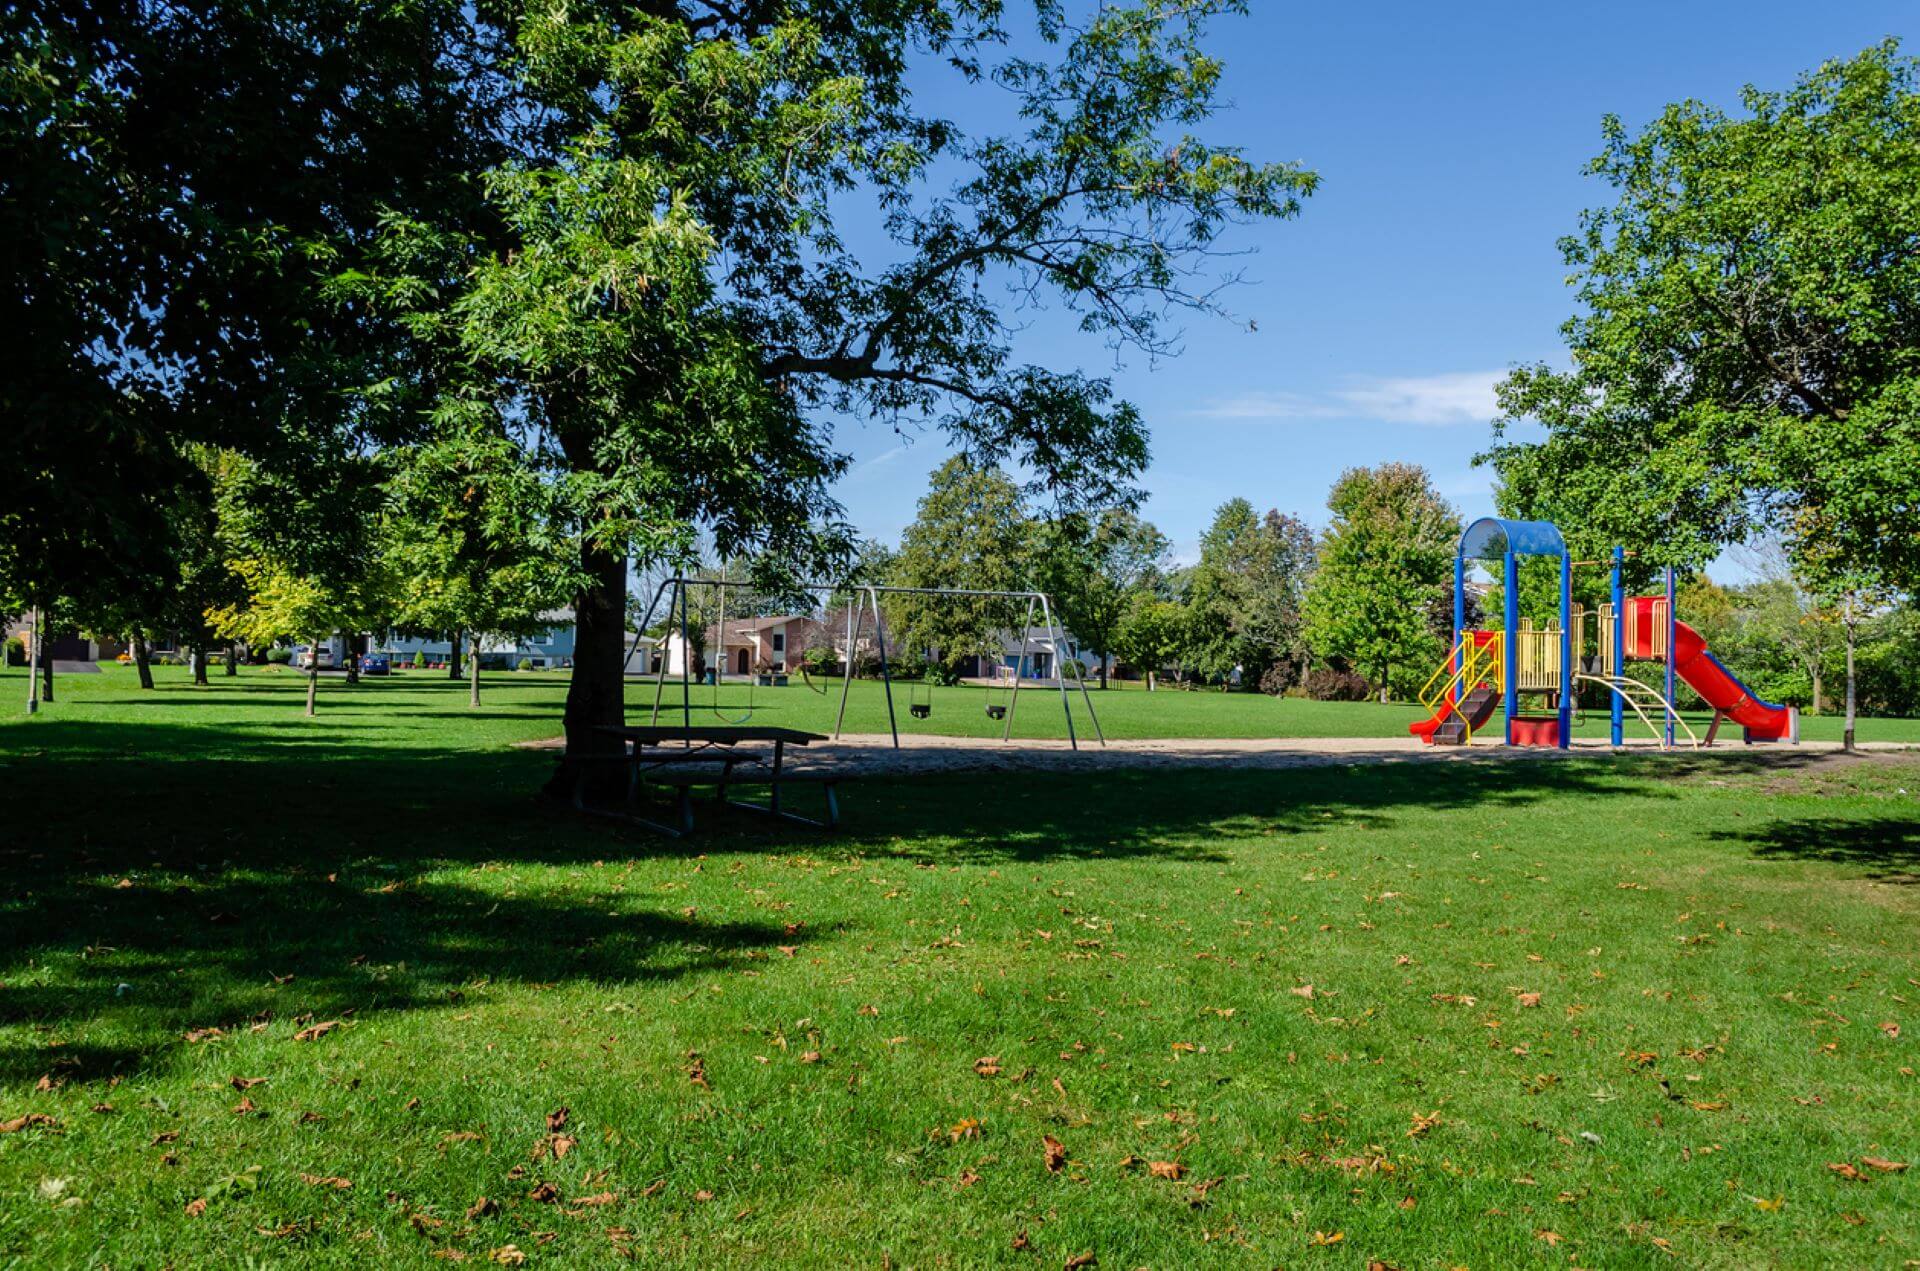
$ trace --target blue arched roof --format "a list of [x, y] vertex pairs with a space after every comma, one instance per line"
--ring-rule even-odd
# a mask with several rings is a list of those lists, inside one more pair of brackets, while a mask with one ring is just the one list
[[1461, 557], [1472, 560], [1501, 559], [1509, 551], [1518, 556], [1566, 556], [1566, 545], [1560, 532], [1552, 522], [1512, 520], [1485, 516], [1469, 525], [1461, 536], [1458, 553]]

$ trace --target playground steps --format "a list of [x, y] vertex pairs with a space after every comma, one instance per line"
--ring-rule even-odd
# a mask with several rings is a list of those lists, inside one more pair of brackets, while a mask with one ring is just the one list
[[1493, 687], [1483, 684], [1474, 688], [1459, 704], [1457, 712], [1450, 712], [1431, 734], [1431, 745], [1464, 745], [1469, 739], [1469, 721], [1475, 731], [1484, 725], [1498, 703], [1499, 695]]

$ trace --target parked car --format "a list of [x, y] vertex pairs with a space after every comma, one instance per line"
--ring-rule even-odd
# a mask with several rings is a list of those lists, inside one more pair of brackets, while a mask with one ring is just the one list
[[313, 650], [306, 646], [296, 646], [294, 650], [293, 665], [300, 669], [308, 669], [316, 666], [321, 669], [330, 669], [333, 664], [331, 648], [321, 647], [318, 651], [318, 659], [315, 663]]
[[362, 657], [360, 663], [360, 671], [362, 675], [373, 676], [387, 676], [391, 674], [391, 660], [386, 654], [369, 654]]

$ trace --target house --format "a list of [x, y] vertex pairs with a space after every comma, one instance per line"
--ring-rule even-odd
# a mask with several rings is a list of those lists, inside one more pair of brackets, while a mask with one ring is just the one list
[[[524, 661], [537, 670], [571, 667], [576, 637], [573, 609], [563, 608], [542, 615], [542, 619], [554, 624], [526, 638], [481, 637], [480, 665], [483, 670], [516, 670]], [[388, 655], [403, 666], [411, 663], [417, 654], [432, 662], [445, 663], [451, 660], [451, 642], [445, 637], [404, 636], [390, 630], [381, 639], [369, 642], [370, 650]], [[339, 666], [345, 655], [344, 643], [337, 634], [327, 642]], [[463, 637], [462, 658], [469, 652], [471, 637]]]
[[1051, 680], [1055, 674], [1055, 658], [1063, 654], [1070, 661], [1082, 661], [1081, 645], [1073, 635], [1060, 627], [1060, 647], [1056, 648], [1054, 634], [1044, 627], [1027, 628], [1024, 640], [1024, 659], [1022, 634], [1018, 631], [1002, 632], [998, 638], [1000, 652], [966, 657], [961, 661], [961, 673], [964, 678], [998, 680], [1012, 674], [1024, 679]]
[[[812, 617], [791, 615], [726, 620], [723, 639], [720, 623], [707, 627], [703, 650], [694, 651], [692, 671], [699, 674], [724, 655], [726, 675], [742, 677], [755, 672], [786, 673], [798, 667], [806, 648], [829, 645], [824, 623]], [[687, 671], [685, 646], [677, 629], [659, 637], [642, 637], [626, 666], [626, 674], [658, 674], [664, 661], [667, 676], [680, 676]]]

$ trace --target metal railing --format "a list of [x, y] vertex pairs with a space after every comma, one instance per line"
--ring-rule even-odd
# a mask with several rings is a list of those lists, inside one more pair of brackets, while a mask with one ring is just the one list
[[1502, 635], [1469, 632], [1450, 650], [1445, 660], [1422, 688], [1419, 699], [1423, 707], [1430, 712], [1438, 712], [1443, 708], [1461, 721], [1465, 731], [1464, 741], [1470, 744], [1474, 725], [1460, 709], [1461, 700], [1484, 682], [1496, 692], [1500, 690], [1504, 668]]

